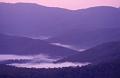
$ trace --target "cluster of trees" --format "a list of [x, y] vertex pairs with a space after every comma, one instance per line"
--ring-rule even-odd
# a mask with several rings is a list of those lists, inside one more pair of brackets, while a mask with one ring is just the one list
[[39, 69], [31, 68], [33, 69], [23, 68], [18, 68], [4, 65], [0, 65], [0, 78], [120, 78], [120, 63], [118, 59], [117, 61], [105, 63], [97, 65], [91, 65], [83, 67], [75, 67], [59, 68], [48, 69], [42, 68], [44, 69]]

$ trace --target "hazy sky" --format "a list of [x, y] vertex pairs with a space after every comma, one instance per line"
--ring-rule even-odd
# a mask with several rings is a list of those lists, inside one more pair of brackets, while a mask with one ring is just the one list
[[0, 2], [9, 2], [13, 3], [20, 2], [26, 2], [35, 3], [47, 6], [56, 7], [58, 7], [70, 9], [78, 9], [91, 7], [96, 6], [109, 6], [120, 7], [120, 0], [0, 0]]

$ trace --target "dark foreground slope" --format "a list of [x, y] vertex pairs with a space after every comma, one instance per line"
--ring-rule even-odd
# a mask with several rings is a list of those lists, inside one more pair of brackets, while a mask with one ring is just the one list
[[66, 61], [69, 62], [67, 61], [72, 62], [83, 62], [98, 63], [108, 61], [120, 58], [120, 41], [112, 41], [114, 42], [110, 42], [102, 44], [87, 50], [76, 54], [65, 58], [58, 61], [59, 62], [64, 62]]
[[74, 67], [76, 68], [70, 67], [66, 68], [62, 68], [46, 69], [35, 69], [19, 68], [13, 67], [2, 65], [0, 65], [0, 78], [120, 78], [120, 62], [119, 62], [120, 60], [118, 60], [114, 61], [116, 60], [109, 62], [100, 64], [98, 65], [93, 65], [95, 66], [90, 65], [85, 67], [79, 68], [81, 67]]
[[67, 48], [57, 46], [50, 44], [47, 42], [40, 40], [36, 39], [32, 39], [24, 37], [6, 36], [8, 35], [6, 35], [0, 34], [0, 54], [13, 54], [28, 55], [41, 54], [50, 56], [61, 57], [67, 56], [72, 54], [76, 54], [74, 53], [78, 52]]

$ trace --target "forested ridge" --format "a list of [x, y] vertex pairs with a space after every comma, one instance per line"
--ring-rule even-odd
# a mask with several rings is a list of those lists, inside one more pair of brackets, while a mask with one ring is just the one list
[[104, 63], [96, 65], [90, 65], [82, 67], [72, 67], [60, 68], [46, 69], [44, 68], [40, 69], [30, 68], [32, 69], [24, 68], [20, 68], [3, 65], [0, 65], [0, 78], [120, 78], [120, 64], [119, 60], [114, 60], [116, 61]]

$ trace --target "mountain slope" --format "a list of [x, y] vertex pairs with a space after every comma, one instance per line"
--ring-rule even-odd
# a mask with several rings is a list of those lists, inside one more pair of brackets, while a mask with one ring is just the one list
[[[53, 33], [59, 33], [60, 31], [61, 27], [60, 27], [62, 23], [63, 22], [67, 19], [69, 19], [66, 17], [70, 17], [71, 14], [69, 10], [62, 9], [56, 8], [52, 8], [39, 5], [35, 4], [27, 3], [20, 3], [14, 4], [4, 3], [0, 3], [0, 18], [1, 16], [0, 21], [1, 19], [0, 25], [1, 27], [0, 28], [2, 32], [6, 33], [10, 33], [19, 35], [23, 35], [38, 36], [42, 34], [45, 35], [56, 35]], [[65, 17], [64, 19], [61, 17]], [[58, 19], [60, 20], [57, 20]]]
[[73, 54], [74, 54], [78, 51], [76, 51], [66, 48], [58, 46], [52, 45], [47, 42], [40, 40], [36, 39], [32, 39], [24, 37], [6, 36], [8, 35], [6, 35], [0, 34], [0, 54], [15, 54], [28, 55], [32, 55], [41, 54], [45, 55], [43, 54], [50, 56], [63, 57]]
[[90, 29], [102, 28], [111, 27], [119, 27], [120, 23], [119, 21], [120, 19], [120, 10], [117, 8], [104, 6], [96, 7], [92, 7], [87, 9], [77, 10], [73, 11], [64, 9], [48, 7], [43, 6], [35, 4], [25, 3], [18, 3], [14, 4], [4, 3], [0, 3], [0, 21], [1, 19], [0, 25], [1, 31], [5, 33], [10, 33], [20, 35], [31, 35], [38, 36], [42, 34], [43, 35], [47, 35], [52, 36], [59, 35], [66, 32], [66, 31], [74, 29], [83, 29], [85, 30], [89, 28]]
[[94, 64], [97, 63], [104, 62], [116, 59], [119, 59], [120, 57], [120, 41], [116, 41], [114, 42], [110, 42], [99, 45], [95, 47], [82, 52], [74, 55], [70, 56], [58, 61], [59, 62], [66, 62], [64, 61], [71, 62], [89, 62]]
[[90, 29], [86, 30], [78, 29], [74, 29], [65, 33], [64, 34], [54, 38], [49, 39], [48, 41], [53, 42], [65, 44], [71, 45], [75, 46], [79, 48], [86, 49], [91, 48], [95, 46], [103, 43], [112, 41], [116, 41], [120, 40], [120, 35], [119, 37], [120, 33], [120, 28], [102, 28], [98, 29]]

